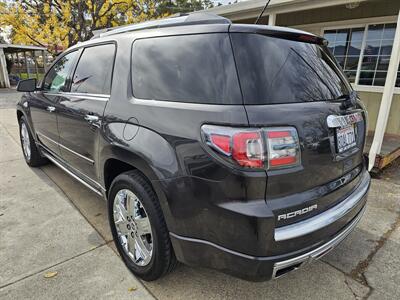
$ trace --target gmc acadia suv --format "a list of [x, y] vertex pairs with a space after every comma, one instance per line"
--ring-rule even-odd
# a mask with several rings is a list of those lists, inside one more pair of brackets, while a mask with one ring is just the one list
[[145, 280], [155, 280], [173, 269], [177, 261], [190, 265], [210, 267], [249, 280], [264, 280], [279, 277], [327, 253], [352, 231], [362, 216], [365, 207], [370, 181], [363, 152], [366, 130], [366, 112], [331, 54], [324, 39], [302, 31], [271, 26], [231, 24], [227, 19], [209, 14], [196, 13], [187, 15], [118, 28], [103, 32], [91, 40], [71, 47], [57, 58], [38, 87], [33, 78], [19, 83], [18, 90], [26, 92], [17, 106], [23, 152], [28, 165], [35, 167], [51, 161], [86, 186], [107, 200], [110, 224], [115, 243], [124, 262], [133, 273]]

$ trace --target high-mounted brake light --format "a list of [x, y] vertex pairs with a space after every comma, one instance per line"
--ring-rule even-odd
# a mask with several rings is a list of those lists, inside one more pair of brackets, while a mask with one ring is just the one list
[[254, 168], [278, 169], [296, 166], [300, 164], [300, 151], [299, 142], [296, 129], [292, 127], [260, 128], [237, 128], [209, 125], [203, 125], [201, 129], [204, 141], [213, 149], [227, 158], [232, 161], [243, 167]]

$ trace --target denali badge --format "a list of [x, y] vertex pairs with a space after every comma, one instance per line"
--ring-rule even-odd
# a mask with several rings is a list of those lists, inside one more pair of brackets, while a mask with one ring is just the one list
[[278, 221], [283, 220], [284, 220], [292, 218], [296, 216], [302, 215], [310, 212], [316, 209], [317, 209], [317, 204], [314, 204], [314, 205], [298, 210], [284, 214], [278, 216]]

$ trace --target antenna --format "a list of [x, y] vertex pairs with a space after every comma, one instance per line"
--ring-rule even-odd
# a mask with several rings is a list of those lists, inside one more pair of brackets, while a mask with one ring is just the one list
[[268, 0], [260, 14], [257, 18], [254, 24], [258, 24], [259, 21], [263, 14], [267, 8], [271, 0]]

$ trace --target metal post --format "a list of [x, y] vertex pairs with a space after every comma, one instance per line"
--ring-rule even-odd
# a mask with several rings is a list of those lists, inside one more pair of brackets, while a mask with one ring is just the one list
[[31, 51], [32, 58], [34, 62], [35, 65], [36, 79], [39, 80], [38, 63], [37, 62], [36, 51], [34, 50]]
[[268, 15], [268, 25], [273, 26], [275, 26], [276, 20], [276, 13], [272, 13]]
[[22, 78], [22, 74], [21, 72], [22, 68], [22, 64], [20, 60], [20, 54], [19, 56], [20, 52], [18, 51], [17, 50], [16, 54], [18, 66], [18, 72], [20, 81]]
[[28, 62], [27, 58], [26, 51], [23, 51], [23, 55], [25, 60], [25, 67], [27, 75], [28, 80], [30, 77], [30, 71], [29, 73], [30, 69], [29, 71], [30, 68], [28, 66]]
[[46, 51], [44, 50], [42, 50], [43, 64], [44, 73], [48, 72], [47, 71], [47, 67], [46, 63], [47, 65], [46, 56]]
[[7, 65], [6, 58], [4, 52], [4, 51], [1, 47], [0, 50], [0, 86], [1, 88], [3, 84], [5, 88], [10, 88], [10, 84], [9, 77], [7, 69]]
[[369, 163], [368, 170], [371, 170], [374, 166], [376, 155], [380, 153], [388, 119], [390, 111], [391, 104], [397, 76], [397, 72], [400, 60], [400, 12], [399, 10], [397, 21], [397, 25], [388, 69], [386, 80], [384, 88], [381, 102], [376, 126], [373, 141], [370, 149], [369, 156]]

